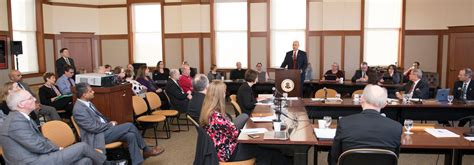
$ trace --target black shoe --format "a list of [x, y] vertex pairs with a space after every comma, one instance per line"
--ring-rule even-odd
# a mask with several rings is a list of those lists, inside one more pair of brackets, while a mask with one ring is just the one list
[[116, 160], [112, 161], [106, 161], [105, 160], [104, 165], [126, 165], [127, 163], [127, 161], [125, 160]]

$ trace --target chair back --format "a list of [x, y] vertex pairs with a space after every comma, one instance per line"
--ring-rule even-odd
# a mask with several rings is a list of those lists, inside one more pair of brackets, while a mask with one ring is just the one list
[[196, 146], [194, 165], [218, 165], [219, 163], [216, 150], [214, 143], [210, 137], [207, 133], [202, 127], [198, 126], [196, 128], [198, 134]]
[[354, 98], [354, 95], [358, 94], [361, 95], [363, 94], [363, 90], [357, 90], [353, 92], [351, 97]]
[[398, 158], [396, 154], [390, 150], [380, 149], [363, 148], [361, 149], [356, 149], [348, 150], [341, 154], [338, 160], [338, 165], [369, 165], [373, 164], [384, 165], [397, 165]]
[[170, 95], [168, 95], [166, 90], [163, 90], [163, 92], [165, 96], [168, 101], [168, 106], [169, 104], [171, 108], [174, 109], [175, 109], [175, 107], [172, 100], [171, 101], [169, 96]]
[[41, 128], [43, 136], [50, 140], [56, 145], [60, 147], [64, 147], [64, 148], [73, 144], [76, 142], [75, 136], [72, 130], [69, 126], [69, 125], [62, 121], [54, 120], [53, 121], [45, 122], [47, 123], [43, 124]]
[[132, 98], [133, 110], [136, 116], [138, 116], [142, 114], [147, 112], [148, 108], [146, 103], [141, 97], [137, 96], [132, 96]]
[[[325, 94], [324, 89], [320, 89], [314, 94], [314, 98], [324, 98], [325, 96]], [[328, 88], [326, 89], [327, 93], [327, 97], [336, 97], [337, 91], [333, 89]]]
[[80, 138], [80, 129], [76, 122], [75, 123], [74, 116], [71, 116], [71, 121], [74, 127], [75, 128], [78, 135]]
[[194, 120], [191, 116], [187, 115], [186, 115], [188, 120], [190, 120], [196, 127], [200, 127], [199, 126], [198, 122]]
[[234, 94], [233, 94], [229, 96], [230, 100], [233, 101], [237, 102], [237, 96]]
[[148, 92], [144, 95], [146, 95], [146, 98], [149, 104], [151, 110], [156, 110], [160, 108], [162, 104], [161, 101], [160, 97], [155, 93], [153, 92]]
[[256, 158], [251, 158], [251, 159], [239, 161], [231, 162], [219, 162], [219, 165], [255, 165], [256, 161]]
[[231, 102], [230, 102], [232, 106], [233, 106], [235, 111], [235, 115], [237, 116], [241, 114], [242, 114], [241, 108], [240, 108], [239, 104], [235, 101], [231, 100]]

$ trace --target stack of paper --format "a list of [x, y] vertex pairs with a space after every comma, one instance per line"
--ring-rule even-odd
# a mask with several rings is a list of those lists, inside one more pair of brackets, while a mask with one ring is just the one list
[[324, 129], [314, 128], [314, 132], [315, 132], [317, 138], [320, 139], [334, 139], [336, 133], [336, 129]]
[[425, 129], [426, 132], [436, 137], [437, 138], [445, 138], [456, 137], [460, 137], [460, 136], [446, 129], [438, 129], [432, 128], [429, 128]]
[[473, 140], [474, 142], [474, 137], [464, 137], [465, 139], [472, 142]]
[[265, 128], [251, 128], [247, 129], [241, 129], [241, 133], [246, 134], [258, 134], [267, 132], [269, 131]]
[[254, 122], [273, 122], [274, 119], [276, 119], [276, 116], [272, 115], [272, 116], [256, 117], [251, 117], [250, 119]]
[[323, 101], [325, 99], [323, 98], [313, 98], [310, 100], [315, 101]]
[[286, 100], [298, 100], [298, 97], [287, 97]]

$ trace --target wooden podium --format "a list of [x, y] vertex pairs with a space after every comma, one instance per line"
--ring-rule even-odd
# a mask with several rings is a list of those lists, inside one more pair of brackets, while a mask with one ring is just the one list
[[132, 90], [131, 92], [132, 84], [121, 84], [116, 86], [108, 87], [91, 87], [95, 93], [95, 96], [92, 102], [99, 111], [111, 121], [117, 121], [119, 124], [127, 122], [133, 122], [133, 118], [132, 95]]
[[302, 89], [303, 89], [301, 81], [301, 75], [300, 70], [294, 69], [286, 70], [288, 69], [277, 69], [275, 73], [275, 86], [277, 90], [283, 93], [288, 93], [288, 97], [302, 97]]

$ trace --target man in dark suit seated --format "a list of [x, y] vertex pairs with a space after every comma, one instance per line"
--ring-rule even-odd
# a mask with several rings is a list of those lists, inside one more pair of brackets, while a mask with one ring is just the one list
[[241, 62], [237, 62], [236, 65], [237, 68], [231, 71], [230, 74], [230, 78], [231, 80], [244, 79], [245, 74], [246, 70], [244, 69], [242, 69], [242, 67]]
[[367, 73], [368, 69], [369, 69], [368, 64], [367, 62], [362, 62], [360, 65], [360, 69], [356, 71], [351, 80], [353, 82], [368, 82], [369, 76]]
[[177, 110], [182, 113], [186, 113], [188, 109], [189, 100], [193, 99], [192, 98], [191, 91], [188, 91], [188, 93], [184, 93], [183, 89], [178, 85], [178, 80], [180, 76], [179, 71], [176, 69], [171, 69], [170, 72], [170, 79], [167, 80], [167, 84], [165, 88], [165, 90], [168, 96], [173, 107], [172, 108]]
[[103, 164], [106, 159], [105, 155], [99, 152], [84, 142], [80, 142], [72, 145], [65, 148], [56, 146], [54, 143], [42, 136], [36, 124], [32, 121], [28, 115], [36, 108], [35, 98], [31, 94], [24, 90], [17, 90], [10, 93], [7, 98], [7, 103], [10, 109], [12, 110], [4, 121], [0, 128], [0, 143], [3, 148], [4, 153], [3, 154], [6, 164]]
[[328, 157], [328, 163], [333, 165], [337, 164], [339, 156], [344, 152], [351, 149], [366, 148], [374, 148], [391, 150], [398, 155], [400, 148], [402, 129], [402, 125], [396, 121], [385, 117], [380, 114], [380, 110], [386, 106], [387, 102], [387, 90], [377, 85], [370, 85], [370, 84], [365, 87], [361, 100], [361, 105], [364, 110], [360, 113], [341, 118], [338, 122], [335, 138]]
[[254, 71], [256, 70], [249, 69], [245, 74], [245, 80], [246, 82], [242, 84], [239, 88], [237, 92], [237, 101], [241, 109], [242, 113], [244, 113], [250, 116], [257, 102], [251, 87], [255, 84], [257, 83], [257, 78], [258, 72]]
[[[458, 75], [459, 81], [455, 82], [453, 90], [453, 94], [455, 99], [466, 100], [474, 100], [474, 82], [471, 81], [472, 77], [472, 69], [470, 68], [465, 68], [460, 70]], [[467, 120], [460, 120], [458, 125], [459, 127], [463, 127], [470, 119], [465, 119]]]
[[60, 51], [61, 56], [60, 58], [56, 60], [55, 64], [56, 68], [56, 73], [57, 77], [61, 77], [64, 73], [65, 71], [65, 67], [70, 65], [75, 73], [77, 71], [75, 66], [74, 61], [70, 56], [68, 48], [62, 48]]
[[403, 90], [405, 94], [410, 94], [412, 99], [413, 98], [425, 99], [429, 98], [429, 85], [426, 81], [422, 79], [422, 71], [419, 69], [412, 69], [412, 70], [409, 75], [409, 82], [397, 90], [396, 95], [397, 99], [403, 99], [403, 95], [399, 92]]
[[197, 74], [194, 78], [192, 82], [193, 86], [193, 90], [194, 90], [192, 99], [189, 102], [188, 109], [188, 113], [195, 121], [199, 122], [199, 119], [203, 102], [209, 85], [209, 81], [207, 77], [203, 74]]
[[[76, 95], [78, 99], [76, 101], [73, 112], [73, 116], [80, 130], [82, 141], [87, 143], [92, 146], [105, 152], [105, 144], [117, 141], [123, 141], [128, 144], [128, 148], [132, 162], [132, 164], [139, 164], [143, 163], [144, 159], [151, 156], [156, 156], [164, 152], [164, 149], [157, 146], [155, 147], [147, 147], [143, 138], [137, 128], [131, 123], [127, 123], [119, 124], [115, 121], [108, 121], [90, 101], [94, 98], [94, 92], [88, 83], [80, 83], [76, 85]], [[143, 157], [140, 151], [143, 150]]]

